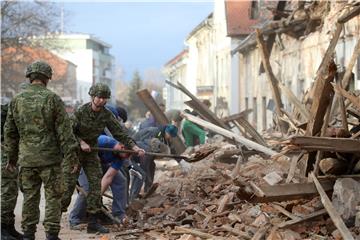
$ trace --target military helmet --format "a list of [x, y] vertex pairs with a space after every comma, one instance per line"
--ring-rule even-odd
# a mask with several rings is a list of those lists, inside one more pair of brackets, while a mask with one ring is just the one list
[[109, 98], [111, 97], [111, 91], [109, 87], [106, 84], [102, 83], [96, 83], [96, 84], [90, 87], [88, 94], [93, 97], [98, 96], [96, 97]]
[[53, 71], [52, 70], [51, 66], [47, 63], [39, 60], [34, 62], [28, 66], [26, 71], [26, 75], [27, 79], [29, 77], [31, 73], [39, 73], [44, 75], [50, 79], [51, 79]]

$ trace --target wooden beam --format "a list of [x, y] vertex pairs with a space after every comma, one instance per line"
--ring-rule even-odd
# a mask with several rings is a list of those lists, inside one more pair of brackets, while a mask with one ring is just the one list
[[335, 88], [333, 89], [342, 96], [348, 99], [356, 108], [360, 109], [360, 98], [351, 94], [340, 86], [335, 84], [333, 84], [331, 85]]
[[248, 121], [246, 118], [242, 117], [235, 120], [241, 127], [243, 127], [246, 133], [250, 134], [251, 138], [252, 136], [256, 142], [266, 147], [268, 146], [266, 142], [262, 136], [257, 131]]
[[[275, 13], [273, 19], [275, 21], [279, 20], [283, 17], [282, 12], [285, 8], [286, 4], [287, 1], [278, 1], [277, 8], [276, 6]], [[268, 35], [268, 38], [266, 44], [266, 49], [270, 56], [272, 49], [276, 36], [276, 33], [272, 33]], [[265, 72], [264, 66], [263, 63], [261, 63], [259, 73], [260, 71], [260, 74]]]
[[330, 102], [331, 104], [333, 94], [333, 90], [330, 83], [333, 80], [336, 73], [336, 65], [332, 59], [329, 69], [329, 73], [324, 77], [323, 75], [317, 79], [316, 78], [314, 89], [314, 93], [313, 101], [310, 112], [310, 117], [308, 122], [306, 131], [306, 135], [310, 136], [314, 136], [320, 133], [324, 120], [324, 116], [328, 106]]
[[322, 150], [320, 151], [342, 152], [353, 153], [360, 152], [360, 140], [353, 139], [349, 138], [342, 138], [320, 137], [297, 136], [296, 136], [290, 138], [287, 142], [292, 145], [294, 145], [300, 149], [311, 151], [315, 151]]
[[193, 116], [194, 115], [183, 113], [184, 117], [190, 121], [195, 123], [210, 130], [220, 134], [226, 137], [242, 144], [248, 147], [248, 148], [256, 150], [264, 153], [270, 156], [272, 156], [278, 154], [277, 152], [270, 149], [266, 147], [247, 139], [236, 134], [228, 130], [215, 125], [197, 117]]
[[[262, 34], [261, 34], [259, 29], [256, 29], [257, 42], [259, 49], [263, 65], [265, 69], [266, 74], [271, 86], [273, 99], [274, 99], [276, 112], [279, 117], [282, 116], [281, 108], [283, 107], [282, 100], [281, 102], [281, 97], [278, 85], [278, 81], [273, 73], [269, 60], [269, 54], [265, 45]], [[279, 125], [282, 133], [286, 133], [287, 130], [285, 125], [280, 119], [279, 121]]]
[[281, 90], [281, 94], [282, 92], [294, 106], [299, 112], [302, 116], [303, 116], [304, 120], [308, 121], [310, 114], [308, 110], [306, 109], [304, 104], [300, 102], [293, 92], [287, 87], [280, 82], [278, 82], [279, 86]]
[[296, 169], [297, 164], [299, 160], [303, 157], [305, 152], [303, 150], [299, 155], [295, 157], [295, 156], [292, 158], [290, 166], [288, 175], [287, 176], [286, 183], [290, 183], [292, 179], [294, 176]]
[[220, 238], [222, 237], [218, 237], [211, 234], [207, 233], [191, 228], [191, 229], [183, 227], [175, 226], [175, 231], [188, 233], [202, 238], [211, 239], [215, 239]]
[[197, 98], [188, 90], [182, 84], [178, 82], [177, 81], [177, 85], [169, 81], [166, 81], [166, 83], [180, 90], [181, 91], [193, 100], [193, 102], [194, 110], [198, 111], [202, 116], [210, 122], [219, 126], [226, 129], [230, 129], [230, 127], [220, 120], [212, 111]]
[[[158, 123], [165, 125], [170, 123], [165, 114], [161, 110], [160, 108], [147, 89], [142, 89], [137, 92], [138, 96], [145, 105], [150, 111]], [[181, 140], [179, 136], [176, 136], [178, 137], [172, 139], [171, 143], [173, 144], [177, 154], [180, 154], [184, 152], [186, 148], [184, 144]]]
[[354, 239], [350, 232], [344, 223], [341, 217], [332, 204], [331, 201], [317, 178], [315, 177], [314, 173], [310, 173], [310, 177], [311, 177], [316, 187], [316, 188], [320, 195], [321, 201], [329, 215], [335, 225], [344, 239], [348, 240], [352, 240]]
[[[289, 184], [282, 184], [270, 186], [271, 185], [261, 185], [256, 187], [260, 190], [255, 190], [250, 186], [239, 186], [241, 187], [237, 195], [240, 200], [245, 200], [253, 203], [257, 203], [262, 202], [262, 203], [271, 202], [276, 202], [292, 200], [299, 199], [310, 198], [314, 197], [318, 195], [317, 189], [313, 183], [291, 183]], [[321, 181], [321, 184], [326, 191], [332, 191], [335, 179], [325, 179]]]
[[252, 112], [252, 109], [247, 109], [239, 113], [228, 116], [221, 119], [224, 123], [228, 122], [239, 119], [239, 118], [243, 118], [245, 117]]
[[354, 17], [358, 16], [360, 13], [360, 5], [358, 6], [356, 6], [348, 12], [343, 15], [338, 19], [338, 23], [345, 23], [350, 20]]
[[241, 231], [230, 226], [231, 225], [225, 224], [227, 225], [224, 225], [220, 227], [221, 229], [231, 233], [239, 237], [241, 238], [239, 239], [251, 239], [251, 237], [247, 232]]
[[271, 204], [271, 206], [286, 216], [293, 220], [300, 220], [301, 218], [291, 213], [285, 209], [281, 206], [277, 204]]
[[297, 224], [302, 223], [306, 221], [308, 221], [317, 217], [327, 214], [327, 211], [325, 209], [321, 209], [321, 210], [316, 211], [304, 217], [299, 219], [295, 219], [287, 221], [284, 222], [277, 225], [278, 228], [284, 228], [293, 226]]
[[332, 39], [331, 40], [326, 52], [318, 69], [316, 75], [314, 82], [314, 91], [313, 102], [311, 106], [310, 113], [309, 123], [306, 130], [308, 136], [314, 136], [320, 132], [323, 122], [323, 118], [325, 114], [327, 107], [331, 101], [332, 91], [330, 83], [334, 78], [337, 70], [335, 62], [332, 60], [332, 56], [341, 33], [343, 28], [343, 24], [336, 24], [336, 30]]

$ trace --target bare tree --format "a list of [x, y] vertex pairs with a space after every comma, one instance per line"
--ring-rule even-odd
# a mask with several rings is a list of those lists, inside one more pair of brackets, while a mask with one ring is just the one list
[[33, 59], [33, 51], [29, 51], [29, 48], [34, 49], [55, 49], [62, 46], [56, 44], [56, 41], [48, 41], [49, 38], [57, 36], [54, 33], [59, 29], [60, 23], [61, 9], [59, 5], [53, 2], [43, 1], [33, 1], [29, 2], [15, 1], [1, 1], [1, 68], [2, 87], [1, 85], [2, 94], [12, 95], [17, 92], [19, 83], [23, 82], [25, 68]]

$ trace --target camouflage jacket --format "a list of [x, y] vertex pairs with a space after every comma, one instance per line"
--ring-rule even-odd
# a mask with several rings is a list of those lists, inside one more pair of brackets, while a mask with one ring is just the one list
[[76, 136], [84, 141], [91, 146], [97, 146], [97, 139], [103, 132], [106, 126], [116, 140], [122, 143], [127, 147], [131, 149], [135, 144], [135, 143], [126, 133], [122, 128], [119, 122], [112, 113], [112, 112], [105, 108], [103, 108], [98, 112], [93, 111], [91, 107], [91, 103], [86, 103], [79, 108], [74, 114], [74, 122], [73, 120], [74, 128], [74, 132]]
[[64, 158], [75, 163], [78, 163], [77, 153], [79, 149], [79, 145], [72, 131], [69, 117], [65, 111], [64, 104], [61, 98], [41, 84], [34, 84], [29, 86], [21, 93], [14, 97], [10, 104], [7, 117], [4, 128], [6, 152], [10, 163], [14, 164], [18, 163], [22, 167], [37, 167], [50, 165], [62, 162]]

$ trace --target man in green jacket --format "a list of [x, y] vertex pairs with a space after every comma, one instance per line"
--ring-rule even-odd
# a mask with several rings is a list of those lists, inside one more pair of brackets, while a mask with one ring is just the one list
[[[145, 153], [143, 149], [139, 148], [131, 138], [125, 133], [120, 124], [111, 111], [104, 107], [111, 95], [111, 92], [108, 86], [102, 83], [97, 83], [90, 88], [89, 93], [91, 97], [91, 102], [84, 104], [74, 113], [73, 130], [80, 143], [81, 150], [79, 154], [80, 163], [88, 179], [90, 189], [87, 198], [87, 210], [89, 214], [89, 222], [87, 228], [87, 233], [97, 233], [95, 232], [106, 233], [110, 231], [97, 222], [102, 205], [101, 186], [102, 173], [101, 166], [97, 151], [93, 151], [91, 147], [97, 146], [97, 140], [106, 127], [117, 141], [121, 142], [129, 149], [135, 150], [142, 157]], [[79, 174], [71, 174], [67, 166], [64, 166], [65, 180], [65, 193], [62, 200], [62, 211], [66, 211], [70, 203]]]
[[[190, 121], [186, 119], [185, 119], [182, 126], [182, 133], [185, 140], [185, 143], [187, 147], [194, 146], [200, 144], [204, 144], [205, 142], [205, 138], [206, 134], [204, 130], [197, 125]], [[190, 111], [186, 111], [185, 109], [185, 112], [191, 114]]]
[[19, 180], [20, 188], [24, 195], [22, 217], [22, 227], [24, 234], [23, 239], [35, 239], [36, 225], [39, 221], [39, 212], [40, 192], [41, 186], [43, 183], [46, 197], [45, 218], [43, 223], [46, 233], [46, 239], [53, 240], [57, 240], [60, 229], [61, 211], [61, 204], [60, 200], [63, 192], [62, 183], [62, 171], [61, 164], [64, 158], [75, 171], [79, 162], [76, 154], [78, 150], [78, 144], [71, 130], [71, 125], [68, 116], [65, 111], [64, 104], [59, 96], [46, 88], [47, 85], [52, 76], [52, 68], [45, 62], [41, 61], [37, 61], [28, 66], [25, 77], [29, 78], [31, 84], [10, 102], [8, 113], [4, 128], [6, 153], [8, 158], [8, 161], [6, 169], [10, 171], [16, 171], [16, 165], [20, 165]]

